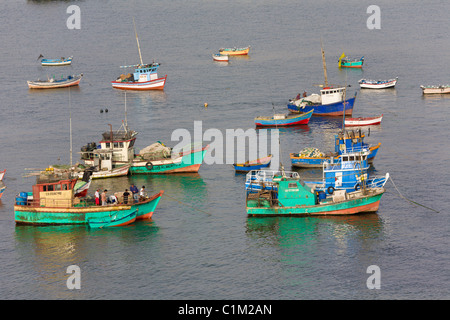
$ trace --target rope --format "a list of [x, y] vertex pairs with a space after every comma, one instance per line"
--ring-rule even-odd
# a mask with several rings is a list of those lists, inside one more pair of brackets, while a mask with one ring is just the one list
[[408, 199], [401, 194], [394, 182], [391, 176], [390, 177], [390, 181], [391, 179], [392, 183], [399, 194], [401, 198], [402, 198], [410, 202], [419, 206], [421, 206], [425, 208], [433, 211], [437, 213], [439, 213], [440, 212], [436, 210], [426, 206], [418, 203], [409, 199]]
[[164, 197], [168, 197], [177, 202], [181, 204], [189, 207], [200, 212], [202, 212], [206, 214], [211, 215], [211, 213], [207, 212], [202, 210], [189, 205], [188, 204], [181, 201], [175, 198], [168, 195], [166, 191], [164, 194]]

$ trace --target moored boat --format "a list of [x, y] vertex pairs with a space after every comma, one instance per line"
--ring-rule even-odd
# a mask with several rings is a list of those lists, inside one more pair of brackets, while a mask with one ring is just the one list
[[133, 21], [140, 60], [140, 64], [128, 66], [121, 66], [121, 68], [134, 68], [134, 74], [128, 73], [127, 75], [123, 74], [119, 76], [116, 80], [111, 82], [113, 88], [125, 90], [163, 90], [166, 82], [167, 76], [162, 77], [158, 77], [157, 70], [161, 64], [154, 62], [150, 64], [144, 64], [142, 58], [138, 37], [133, 17]]
[[275, 114], [271, 117], [263, 117], [261, 116], [254, 119], [256, 126], [288, 126], [297, 125], [308, 124], [309, 121], [313, 113], [313, 109], [309, 111], [304, 113], [292, 115], [280, 114]]
[[380, 80], [376, 80], [360, 79], [358, 82], [361, 88], [374, 89], [380, 89], [391, 88], [395, 87], [396, 83], [397, 83], [398, 77], [394, 78], [396, 79]]
[[97, 228], [118, 227], [125, 226], [133, 223], [136, 219], [137, 214], [137, 210], [131, 209], [114, 213], [112, 216], [100, 218], [92, 218], [88, 219], [88, 224], [90, 228]]
[[271, 190], [260, 190], [254, 191], [246, 189], [246, 209], [248, 216], [290, 216], [345, 215], [356, 214], [366, 212], [375, 212], [378, 210], [381, 197], [386, 190], [382, 187], [368, 188], [363, 188], [357, 191], [349, 192], [342, 190], [335, 191], [332, 196], [321, 197], [310, 188], [297, 176], [281, 171], [280, 174], [275, 175], [272, 180], [275, 187]]
[[254, 160], [243, 162], [245, 163], [237, 163], [233, 165], [236, 172], [246, 172], [254, 170], [258, 170], [269, 166], [271, 162], [272, 156], [273, 155], [268, 155], [268, 156]]
[[329, 85], [328, 83], [325, 54], [322, 46], [322, 55], [324, 75], [325, 80], [323, 85], [321, 85], [320, 95], [316, 94], [307, 95], [305, 91], [302, 97], [299, 93], [295, 99], [290, 99], [288, 105], [287, 104], [289, 111], [293, 113], [308, 112], [313, 110], [313, 116], [338, 116], [347, 115], [351, 116], [352, 114], [357, 92], [353, 97], [346, 99], [346, 86], [338, 85]]
[[0, 171], [0, 181], [2, 181], [4, 176], [6, 172], [6, 169], [2, 170], [4, 171]]
[[248, 47], [239, 48], [233, 47], [235, 48], [223, 48], [219, 49], [219, 53], [223, 55], [248, 55], [250, 47], [251, 46], [246, 46]]
[[358, 59], [357, 59], [346, 57], [345, 53], [343, 53], [339, 59], [338, 62], [338, 66], [344, 68], [362, 68], [364, 61], [364, 56]]
[[369, 149], [368, 162], [371, 164], [374, 160], [381, 145], [381, 142], [374, 146], [372, 146], [364, 142], [365, 134], [360, 130], [351, 130], [344, 133], [340, 132], [335, 136], [335, 148], [334, 152], [329, 152], [323, 153], [316, 148], [310, 147], [305, 148], [298, 153], [290, 153], [291, 165], [295, 167], [306, 168], [322, 168], [325, 161], [333, 157], [334, 161], [337, 162], [341, 154], [349, 152], [358, 152], [365, 149]]
[[74, 86], [80, 85], [79, 84], [83, 75], [82, 73], [78, 75], [70, 75], [66, 78], [62, 78], [58, 80], [54, 78], [53, 78], [46, 80], [41, 80], [39, 79], [35, 81], [27, 81], [28, 87], [31, 89], [45, 89], [62, 88]]
[[369, 152], [367, 149], [359, 152], [352, 152], [341, 154], [337, 162], [332, 158], [324, 162], [323, 167], [323, 176], [321, 180], [311, 181], [304, 181], [306, 185], [316, 192], [323, 192], [331, 196], [335, 190], [345, 190], [348, 192], [356, 191], [362, 188], [369, 187], [384, 187], [389, 177], [389, 173], [382, 177], [371, 177], [368, 170], [369, 169], [368, 158]]
[[212, 57], [214, 61], [224, 62], [228, 62], [229, 60], [229, 55], [219, 53], [217, 54], [213, 54]]
[[153, 213], [163, 191], [159, 192], [156, 197], [142, 198], [136, 203], [124, 204], [115, 204], [99, 206], [76, 197], [74, 194], [74, 189], [77, 179], [67, 175], [62, 177], [48, 172], [45, 176], [37, 176], [37, 180], [30, 193], [22, 192], [16, 199], [16, 203], [14, 207], [15, 221], [18, 224], [27, 224], [42, 225], [53, 224], [57, 225], [70, 224], [78, 224], [87, 225], [91, 221], [107, 221], [116, 215], [136, 213], [135, 218]]
[[68, 58], [63, 57], [59, 59], [42, 59], [41, 61], [41, 65], [44, 66], [61, 66], [70, 65], [72, 61], [73, 57], [72, 56]]
[[426, 86], [422, 85], [419, 87], [423, 90], [423, 94], [449, 94], [450, 92], [450, 85], [440, 85], [434, 86], [430, 85]]
[[383, 113], [381, 116], [375, 117], [369, 117], [349, 118], [345, 118], [345, 126], [362, 126], [375, 125], [379, 125], [381, 122], [383, 117]]
[[[137, 154], [135, 153], [134, 146], [136, 140], [137, 132], [128, 129], [126, 123], [118, 130], [113, 132], [112, 130], [102, 133], [102, 139], [99, 143], [101, 147], [96, 150], [97, 153], [107, 152], [111, 153], [112, 166], [118, 166], [128, 164], [130, 165], [129, 174], [158, 174], [175, 173], [198, 172], [204, 157], [209, 146], [203, 147], [201, 145], [193, 144], [179, 150], [175, 150], [159, 142], [154, 143], [144, 148]], [[82, 151], [82, 158], [87, 166], [95, 166], [95, 158], [91, 156], [91, 152]]]

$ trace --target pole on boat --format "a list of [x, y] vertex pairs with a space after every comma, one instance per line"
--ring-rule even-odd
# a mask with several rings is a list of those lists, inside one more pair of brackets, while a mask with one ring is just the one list
[[124, 91], [125, 95], [125, 131], [127, 131], [127, 107], [126, 100], [127, 102], [126, 95], [126, 91]]
[[72, 129], [71, 112], [71, 95], [70, 86], [69, 88], [69, 119], [70, 137], [70, 167], [72, 167], [72, 133]]
[[136, 37], [139, 54], [140, 60], [141, 65], [143, 65], [143, 61], [142, 59], [140, 47], [137, 33], [136, 29], [135, 20], [133, 16], [133, 23]]
[[327, 72], [326, 66], [325, 55], [323, 47], [322, 38], [321, 39], [321, 48], [323, 64], [324, 74], [325, 83], [324, 81], [324, 87], [328, 87]]

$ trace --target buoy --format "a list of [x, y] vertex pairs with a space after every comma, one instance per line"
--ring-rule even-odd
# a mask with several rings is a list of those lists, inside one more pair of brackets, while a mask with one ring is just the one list
[[105, 112], [108, 112], [108, 109], [105, 109]]
[[103, 113], [103, 109], [100, 109], [100, 113]]

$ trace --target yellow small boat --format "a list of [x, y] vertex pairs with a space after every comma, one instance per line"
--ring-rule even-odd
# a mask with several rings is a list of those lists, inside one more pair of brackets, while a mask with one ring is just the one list
[[247, 55], [249, 51], [250, 47], [249, 45], [248, 47], [242, 48], [223, 48], [219, 49], [219, 53], [223, 55]]

